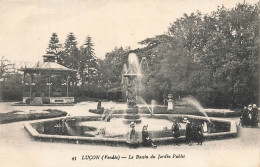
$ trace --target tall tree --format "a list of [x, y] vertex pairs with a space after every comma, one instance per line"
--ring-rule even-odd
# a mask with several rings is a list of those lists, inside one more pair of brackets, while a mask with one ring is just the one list
[[259, 3], [255, 5], [251, 5], [245, 3], [241, 4], [237, 4], [237, 6], [231, 9], [227, 9], [223, 6], [211, 14], [211, 20], [214, 20], [214, 28], [211, 32], [211, 37], [208, 39], [205, 54], [201, 60], [207, 66], [211, 68], [213, 85], [214, 88], [225, 94], [226, 100], [233, 105], [240, 104], [245, 105], [251, 102], [257, 102], [257, 98], [259, 90], [259, 80], [258, 76], [259, 62], [259, 13], [258, 11], [259, 7]]
[[62, 45], [59, 41], [58, 36], [56, 33], [53, 33], [49, 42], [48, 47], [46, 50], [47, 55], [48, 54], [52, 54], [56, 56], [58, 63], [60, 63], [60, 59], [62, 52]]
[[16, 100], [21, 100], [23, 91], [22, 76], [17, 70], [17, 69], [15, 66], [15, 64], [8, 60], [3, 57], [1, 58], [0, 69], [0, 101], [5, 100], [3, 101]]
[[0, 61], [0, 81], [5, 81], [8, 77], [9, 75], [14, 73], [15, 71], [15, 65], [8, 60], [3, 57], [5, 56], [3, 56]]
[[195, 13], [191, 13], [190, 15], [184, 14], [182, 18], [177, 19], [173, 24], [172, 23], [169, 29], [169, 35], [173, 37], [175, 41], [179, 41], [175, 44], [187, 51], [187, 55], [184, 56], [189, 56], [196, 61], [199, 57], [198, 53], [201, 49], [202, 45], [202, 31], [203, 33], [202, 14], [198, 11]]
[[95, 81], [95, 77], [97, 74], [97, 59], [95, 56], [94, 48], [94, 44], [91, 37], [89, 36], [87, 36], [86, 40], [82, 47], [80, 49], [80, 53], [81, 53], [80, 57], [79, 66], [79, 72], [81, 80], [81, 85], [84, 86], [86, 82], [90, 84], [93, 84]]
[[64, 46], [64, 50], [61, 56], [60, 63], [65, 66], [69, 68], [71, 68], [77, 70], [78, 68], [78, 61], [80, 56], [79, 51], [79, 49], [77, 47], [77, 42], [76, 38], [73, 33], [69, 33], [67, 36]]

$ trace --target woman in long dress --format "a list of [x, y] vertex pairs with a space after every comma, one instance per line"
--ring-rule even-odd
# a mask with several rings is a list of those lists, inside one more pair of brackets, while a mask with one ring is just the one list
[[174, 140], [174, 145], [179, 145], [178, 139], [180, 136], [180, 130], [179, 132], [180, 125], [175, 121], [174, 120], [172, 127], [173, 136]]
[[198, 125], [197, 128], [197, 140], [198, 144], [196, 145], [202, 145], [203, 139], [204, 139], [203, 134], [203, 129], [202, 125]]
[[137, 135], [135, 129], [135, 124], [136, 123], [132, 122], [130, 124], [130, 129], [127, 135], [127, 143], [128, 143], [130, 148], [138, 147], [137, 146], [138, 142], [137, 141]]

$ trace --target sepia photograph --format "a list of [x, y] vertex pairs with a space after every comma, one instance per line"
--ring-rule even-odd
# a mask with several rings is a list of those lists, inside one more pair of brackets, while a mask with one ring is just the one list
[[170, 166], [193, 167], [260, 167], [260, 161], [260, 72], [260, 14], [260, 0], [255, 0], [0, 0], [0, 7], [0, 167], [90, 167], [109, 166], [113, 167]]

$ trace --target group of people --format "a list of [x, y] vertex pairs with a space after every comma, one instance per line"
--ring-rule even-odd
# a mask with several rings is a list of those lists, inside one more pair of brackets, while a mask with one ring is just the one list
[[254, 127], [252, 128], [258, 127], [259, 118], [258, 117], [258, 109], [256, 105], [257, 104], [249, 104], [248, 107], [244, 106], [244, 109], [243, 109], [241, 114], [240, 121], [241, 126], [248, 127]]
[[[189, 120], [186, 117], [183, 121], [186, 123], [185, 140], [187, 144], [192, 145], [192, 141], [196, 141], [198, 145], [202, 145], [204, 137], [203, 136], [203, 128], [202, 124], [197, 125], [193, 124], [191, 124]], [[174, 141], [174, 145], [179, 145], [179, 139], [178, 139], [180, 136], [180, 132], [179, 128], [182, 126], [174, 120], [173, 123], [172, 129]]]
[[[197, 142], [197, 145], [202, 145], [204, 139], [203, 132], [204, 132], [203, 128], [203, 124], [195, 125], [196, 124], [191, 124], [189, 120], [186, 118], [183, 120], [186, 124], [185, 138], [187, 144], [192, 145], [192, 142], [195, 141]], [[132, 122], [130, 124], [130, 130], [128, 134], [128, 139], [129, 147], [132, 148], [139, 146], [139, 141], [136, 139], [138, 138], [137, 134], [135, 130], [135, 124], [136, 123]], [[149, 135], [148, 130], [148, 125], [144, 125], [142, 131], [142, 146], [147, 147], [157, 148], [153, 141]], [[172, 127], [173, 141], [174, 146], [175, 145], [180, 145], [179, 137], [181, 136], [180, 129], [181, 125], [175, 120], [174, 119]]]
[[[150, 137], [148, 131], [148, 125], [144, 125], [142, 131], [142, 144], [144, 147], [148, 147], [157, 148], [157, 144], [156, 146]], [[128, 137], [128, 141], [130, 148], [134, 148], [138, 146], [139, 144], [139, 142], [137, 140], [137, 135], [135, 131], [135, 122], [131, 122], [130, 125], [130, 131]]]

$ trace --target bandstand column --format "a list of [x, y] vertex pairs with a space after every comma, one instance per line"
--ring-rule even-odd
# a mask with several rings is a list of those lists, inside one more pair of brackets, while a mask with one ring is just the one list
[[49, 97], [50, 99], [51, 88], [50, 77], [49, 75], [48, 81], [49, 79], [48, 83], [49, 91]]
[[26, 83], [25, 78], [26, 72], [24, 70], [23, 79], [23, 98], [26, 94]]
[[28, 73], [30, 74], [30, 80], [29, 84], [30, 92], [30, 100], [32, 97], [32, 88], [33, 78], [33, 74], [32, 73]]
[[74, 91], [75, 81], [72, 77], [72, 93], [74, 97]]
[[31, 86], [31, 82], [29, 83], [30, 95], [30, 100], [32, 97], [32, 91]]
[[68, 79], [68, 75], [67, 78], [66, 84], [67, 88], [67, 98], [68, 96], [68, 89], [69, 91], [68, 83], [69, 85]]

